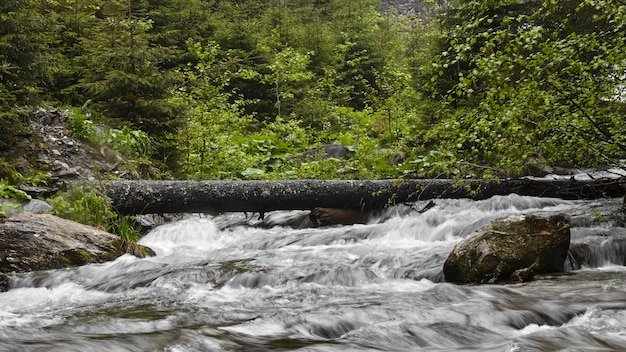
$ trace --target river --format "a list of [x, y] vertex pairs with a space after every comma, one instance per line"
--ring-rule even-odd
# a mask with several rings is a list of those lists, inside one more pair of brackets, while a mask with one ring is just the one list
[[[435, 199], [436, 206], [420, 215], [423, 204], [395, 206], [364, 225], [307, 228], [306, 212], [284, 211], [268, 213], [262, 221], [257, 214], [226, 214], [218, 216], [196, 216], [155, 228], [140, 241], [157, 252], [157, 256], [140, 260], [128, 254], [112, 262], [69, 269], [12, 275], [10, 291], [0, 294], [0, 351], [470, 351], [623, 351], [626, 345], [626, 229], [615, 226], [608, 215], [615, 212], [621, 200], [577, 201], [509, 195], [480, 201]], [[442, 282], [442, 263], [454, 245], [481, 225], [498, 218], [521, 213], [544, 215], [566, 213], [572, 224], [572, 248], [586, 246], [583, 263], [569, 257], [564, 273], [542, 276], [533, 282], [501, 285], [459, 285]]]

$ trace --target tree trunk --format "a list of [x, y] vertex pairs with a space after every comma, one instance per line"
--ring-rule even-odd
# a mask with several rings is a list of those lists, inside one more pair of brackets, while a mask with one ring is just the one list
[[309, 210], [317, 207], [354, 209], [364, 211], [382, 208], [389, 205], [438, 198], [460, 198], [483, 199], [496, 195], [504, 195], [513, 193], [529, 196], [554, 197], [568, 199], [619, 197], [624, 195], [626, 178], [585, 180], [563, 179], [556, 180], [523, 178], [493, 182], [478, 180], [335, 180], [242, 181], [112, 181], [107, 187], [106, 192], [116, 210], [123, 214], [175, 213], [196, 212], [237, 212], [241, 211], [264, 212], [275, 210]]

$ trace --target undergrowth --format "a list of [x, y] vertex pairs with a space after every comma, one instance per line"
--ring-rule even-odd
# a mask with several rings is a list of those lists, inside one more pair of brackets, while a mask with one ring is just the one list
[[54, 207], [53, 211], [54, 215], [118, 235], [125, 241], [132, 243], [137, 242], [141, 236], [141, 231], [133, 216], [122, 216], [113, 211], [110, 204], [107, 200], [98, 190], [84, 186], [73, 186], [70, 190], [47, 201]]

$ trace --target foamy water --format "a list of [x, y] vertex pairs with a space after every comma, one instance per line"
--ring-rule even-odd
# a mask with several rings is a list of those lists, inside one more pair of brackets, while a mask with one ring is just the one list
[[[313, 229], [305, 226], [307, 212], [272, 212], [263, 221], [248, 214], [227, 214], [216, 217], [199, 216], [158, 227], [140, 241], [155, 250], [157, 257], [141, 259], [126, 255], [111, 263], [11, 276], [12, 289], [0, 295], [0, 351], [342, 351], [423, 351], [476, 350], [485, 351], [610, 350], [621, 351], [626, 344], [626, 271], [623, 266], [626, 243], [626, 231], [599, 214], [608, 214], [619, 206], [619, 200], [569, 201], [511, 195], [480, 201], [458, 200], [437, 200], [435, 207], [420, 215], [423, 204], [391, 208], [366, 224]], [[492, 220], [520, 213], [546, 214], [567, 213], [572, 223], [572, 245], [585, 244], [589, 254], [586, 263], [568, 263], [568, 273], [545, 276], [531, 283], [504, 285], [458, 285], [442, 282], [442, 264], [453, 246], [480, 226]]]

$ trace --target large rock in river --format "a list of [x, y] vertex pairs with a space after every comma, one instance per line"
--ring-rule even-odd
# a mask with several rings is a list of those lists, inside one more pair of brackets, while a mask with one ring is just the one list
[[[133, 254], [146, 255], [154, 254], [150, 249], [136, 245], [130, 245], [119, 237], [97, 229], [48, 214], [37, 214], [21, 213], [12, 216], [0, 223], [0, 273], [21, 272], [54, 269], [84, 265], [90, 263], [98, 263], [112, 260], [128, 252], [129, 248], [133, 248]], [[2, 280], [2, 275], [0, 274], [0, 284], [7, 279]]]
[[465, 283], [492, 283], [500, 281], [527, 281], [536, 273], [546, 273], [562, 271], [569, 247], [570, 239], [569, 221], [561, 214], [545, 218], [527, 215], [513, 216], [501, 221], [495, 221], [481, 228], [454, 247], [444, 264], [443, 270], [446, 281]]

